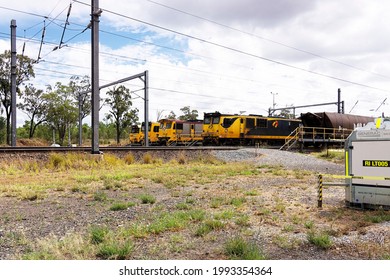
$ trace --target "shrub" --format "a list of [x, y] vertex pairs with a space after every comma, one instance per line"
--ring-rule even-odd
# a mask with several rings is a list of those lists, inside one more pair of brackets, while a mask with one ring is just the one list
[[143, 163], [146, 164], [151, 164], [152, 162], [152, 155], [149, 153], [145, 153], [143, 156]]
[[130, 165], [131, 164], [135, 163], [135, 158], [133, 154], [131, 153], [129, 153], [125, 155], [124, 159], [125, 163]]

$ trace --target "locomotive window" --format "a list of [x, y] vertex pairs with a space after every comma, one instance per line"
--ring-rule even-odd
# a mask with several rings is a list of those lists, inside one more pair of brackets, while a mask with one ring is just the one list
[[214, 117], [212, 121], [213, 124], [218, 124], [220, 122], [220, 118], [218, 117]]
[[211, 118], [209, 117], [205, 117], [204, 120], [204, 124], [210, 124], [211, 122]]
[[255, 126], [255, 119], [251, 118], [247, 118], [246, 123], [246, 127], [249, 128], [254, 128]]
[[176, 124], [176, 129], [181, 130], [183, 129], [183, 124]]
[[136, 127], [132, 127], [131, 132], [132, 133], [139, 133], [139, 127], [135, 126]]
[[156, 126], [153, 128], [153, 132], [159, 132], [159, 126]]
[[256, 125], [257, 127], [266, 128], [267, 126], [267, 121], [266, 119], [262, 119], [258, 118], [257, 120], [256, 118]]
[[170, 129], [172, 127], [172, 123], [167, 123], [165, 127], [166, 129]]
[[227, 128], [231, 126], [237, 118], [225, 118], [223, 121], [222, 127], [223, 126], [225, 128]]

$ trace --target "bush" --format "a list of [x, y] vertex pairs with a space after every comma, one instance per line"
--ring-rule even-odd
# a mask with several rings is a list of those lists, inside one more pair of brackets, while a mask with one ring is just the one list
[[131, 153], [129, 153], [125, 155], [124, 159], [125, 163], [129, 165], [135, 163], [135, 158], [133, 154]]
[[151, 164], [152, 162], [152, 155], [149, 153], [145, 153], [143, 156], [143, 163], [146, 164]]

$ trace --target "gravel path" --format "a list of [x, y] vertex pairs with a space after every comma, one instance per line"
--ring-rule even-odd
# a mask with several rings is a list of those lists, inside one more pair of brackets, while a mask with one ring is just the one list
[[337, 174], [344, 174], [344, 166], [321, 159], [316, 158], [310, 155], [293, 152], [270, 149], [241, 148], [243, 149], [231, 151], [215, 151], [215, 156], [220, 159], [226, 161], [252, 161], [262, 165], [264, 164], [271, 165], [281, 165], [288, 169], [295, 169], [312, 171], [320, 173]]

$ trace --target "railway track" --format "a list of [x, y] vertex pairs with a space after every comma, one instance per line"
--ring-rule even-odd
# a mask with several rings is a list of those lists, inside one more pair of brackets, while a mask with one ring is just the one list
[[[153, 146], [149, 147], [133, 146], [129, 146], [119, 147], [111, 146], [109, 147], [100, 147], [99, 149], [101, 153], [110, 152], [126, 152], [137, 151], [141, 152], [156, 151], [181, 151], [185, 150], [190, 151], [200, 151], [223, 150], [236, 150], [240, 147], [218, 146], [200, 146], [196, 147], [192, 146], [191, 147], [185, 146]], [[74, 152], [80, 152], [87, 153], [92, 151], [92, 147], [49, 147], [51, 146], [43, 147], [17, 146], [15, 147], [0, 147], [0, 153], [6, 154], [7, 153], [11, 153], [15, 154], [20, 153], [48, 153], [55, 152], [59, 153]]]

